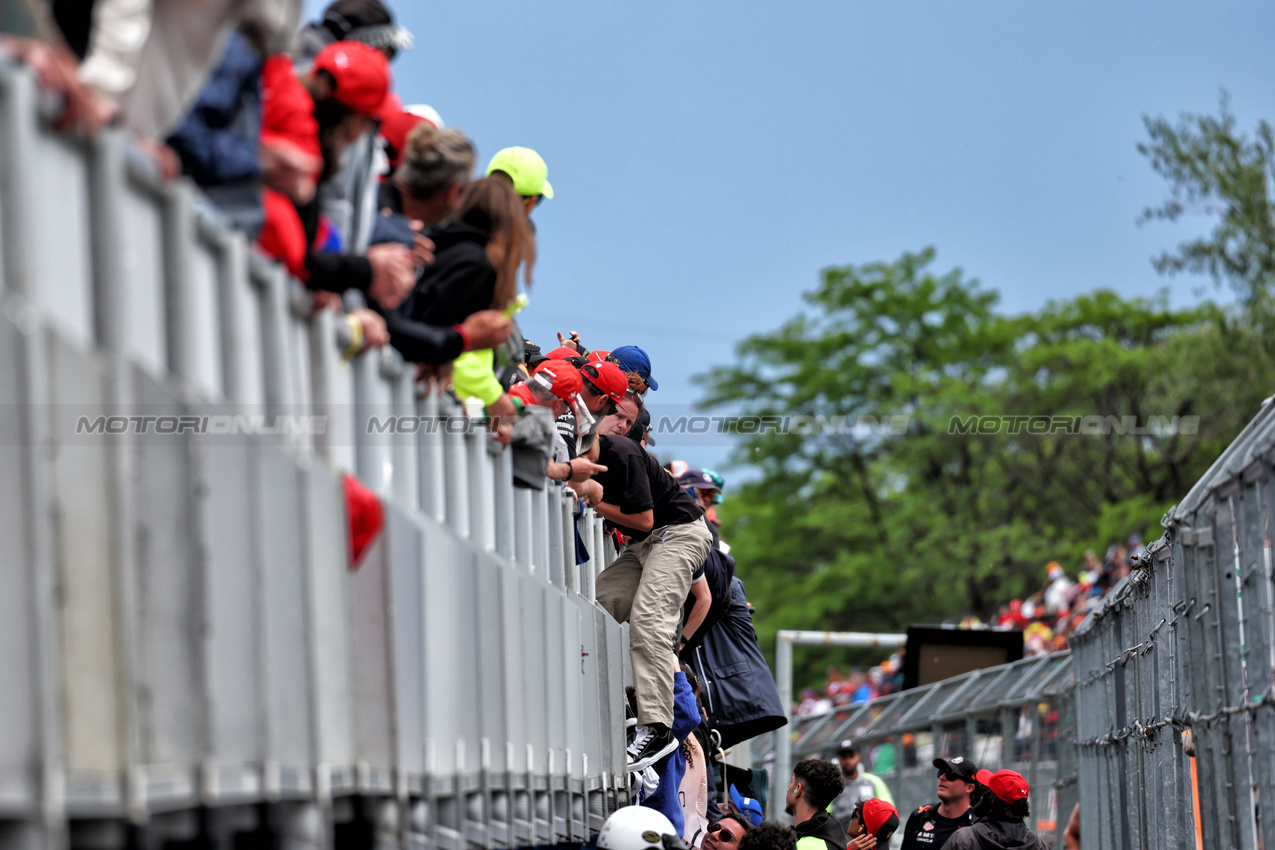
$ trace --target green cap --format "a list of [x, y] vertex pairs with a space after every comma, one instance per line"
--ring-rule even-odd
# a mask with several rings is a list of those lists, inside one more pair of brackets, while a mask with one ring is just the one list
[[490, 176], [494, 171], [500, 171], [509, 175], [518, 194], [527, 197], [542, 195], [546, 198], [553, 198], [553, 190], [547, 179], [547, 165], [541, 156], [533, 150], [525, 147], [509, 147], [499, 151], [493, 156], [486, 169], [486, 175]]

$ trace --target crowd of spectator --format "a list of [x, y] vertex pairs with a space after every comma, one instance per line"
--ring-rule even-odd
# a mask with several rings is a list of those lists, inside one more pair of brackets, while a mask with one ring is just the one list
[[[56, 130], [93, 137], [109, 126], [123, 129], [164, 180], [189, 179], [209, 213], [246, 233], [261, 253], [280, 264], [313, 295], [314, 309], [339, 311], [349, 330], [348, 359], [389, 345], [417, 369], [419, 393], [447, 395], [511, 454], [514, 486], [558, 489], [575, 500], [577, 520], [590, 508], [603, 518], [618, 556], [596, 579], [597, 602], [629, 630], [634, 681], [624, 733], [635, 801], [662, 815], [691, 846], [727, 850], [761, 814], [749, 770], [732, 775], [723, 763], [723, 748], [784, 724], [786, 718], [752, 628], [751, 611], [715, 515], [725, 483], [719, 474], [675, 460], [662, 467], [646, 448], [653, 443], [645, 398], [659, 387], [649, 355], [634, 343], [590, 350], [577, 332], [559, 333], [556, 347], [525, 340], [513, 317], [526, 303], [537, 255], [533, 210], [555, 196], [544, 158], [525, 146], [502, 147], [479, 168], [478, 145], [427, 105], [404, 105], [394, 92], [391, 65], [414, 41], [381, 0], [335, 0], [317, 20], [301, 25], [299, 0], [94, 0], [0, 0], [0, 62], [23, 63], [34, 73]], [[352, 565], [356, 567], [383, 522], [379, 499], [348, 474], [345, 483]], [[584, 537], [576, 532], [576, 562], [591, 560]]]
[[[989, 624], [974, 615], [946, 624], [968, 629], [985, 628], [1019, 630], [1023, 632], [1024, 658], [1068, 649], [1068, 639], [1107, 593], [1129, 574], [1135, 560], [1146, 553], [1140, 535], [1132, 534], [1124, 544], [1111, 543], [1101, 561], [1093, 549], [1087, 550], [1074, 578], [1055, 560], [1045, 565], [1045, 580], [1040, 590], [1023, 599], [1016, 598], [1001, 606]], [[795, 715], [820, 714], [838, 707], [861, 704], [903, 689], [903, 651], [899, 650], [877, 664], [866, 669], [855, 667], [844, 673], [836, 665], [829, 665], [823, 688], [806, 687], [802, 690], [793, 711]]]

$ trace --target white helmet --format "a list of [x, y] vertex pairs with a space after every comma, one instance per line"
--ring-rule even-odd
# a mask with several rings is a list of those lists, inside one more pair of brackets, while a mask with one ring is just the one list
[[598, 837], [596, 846], [601, 850], [663, 850], [662, 835], [676, 835], [674, 825], [665, 815], [649, 807], [634, 805], [618, 809], [607, 819]]

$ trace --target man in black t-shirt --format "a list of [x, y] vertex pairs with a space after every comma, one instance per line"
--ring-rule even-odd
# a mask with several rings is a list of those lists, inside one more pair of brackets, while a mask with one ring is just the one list
[[973, 824], [970, 797], [976, 786], [975, 775], [978, 769], [973, 763], [961, 757], [955, 757], [949, 760], [937, 758], [932, 762], [938, 770], [938, 803], [921, 806], [910, 815], [904, 828], [901, 850], [939, 850], [957, 830]]
[[637, 703], [637, 725], [627, 751], [628, 771], [641, 771], [678, 747], [672, 734], [674, 677], [682, 605], [690, 589], [694, 572], [706, 559], [712, 539], [702, 518], [702, 510], [638, 443], [623, 435], [598, 436], [596, 462], [607, 468], [593, 478], [601, 485], [602, 494], [588, 499], [595, 510], [633, 540], [597, 578], [595, 599], [619, 622], [630, 622], [630, 649]]

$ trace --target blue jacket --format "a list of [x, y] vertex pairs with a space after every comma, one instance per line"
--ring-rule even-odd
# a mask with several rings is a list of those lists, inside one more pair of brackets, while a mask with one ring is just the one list
[[[659, 786], [642, 804], [660, 812], [670, 819], [677, 834], [680, 838], [686, 829], [679, 794], [680, 785], [687, 766], [680, 746], [653, 766], [660, 779]], [[675, 673], [674, 686], [674, 715], [672, 727], [673, 736], [680, 744], [694, 731], [701, 721], [697, 702], [684, 673], [680, 672]]]
[[786, 725], [787, 717], [771, 672], [761, 651], [748, 609], [743, 582], [736, 576], [730, 580], [730, 606], [724, 615], [705, 633], [702, 643], [692, 654], [692, 663], [699, 675], [705, 695], [705, 703], [712, 727], [721, 735], [721, 746], [725, 748]]
[[167, 141], [180, 158], [183, 172], [203, 188], [259, 178], [258, 141], [260, 122], [259, 78], [263, 59], [240, 32], [231, 35], [220, 62], [199, 94], [190, 112]]

